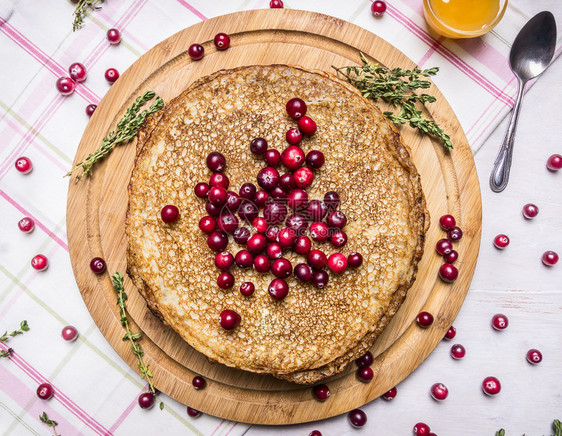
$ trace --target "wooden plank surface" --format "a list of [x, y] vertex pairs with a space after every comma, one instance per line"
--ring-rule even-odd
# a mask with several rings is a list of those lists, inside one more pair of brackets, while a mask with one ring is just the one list
[[[471, 152], [456, 117], [439, 91], [434, 86], [431, 91], [439, 101], [431, 106], [429, 115], [451, 132], [455, 150], [446, 154], [439, 143], [405, 128], [402, 133], [413, 151], [413, 159], [420, 173], [433, 223], [426, 237], [426, 252], [419, 266], [418, 278], [402, 307], [373, 347], [375, 376], [371, 384], [357, 382], [352, 367], [330, 381], [331, 398], [322, 404], [314, 400], [310, 388], [283, 382], [269, 376], [256, 375], [212, 364], [202, 355], [189, 347], [173, 332], [152, 316], [134, 286], [127, 279], [128, 307], [134, 328], [144, 331], [142, 344], [158, 390], [201, 411], [233, 420], [265, 424], [286, 424], [316, 420], [339, 414], [370, 401], [401, 381], [417, 367], [437, 345], [458, 312], [467, 293], [478, 255], [481, 227], [481, 204], [478, 180]], [[292, 10], [257, 10], [223, 16], [200, 23], [176, 34], [156, 46], [128, 69], [100, 103], [85, 132], [76, 155], [76, 163], [93, 151], [135, 98], [146, 90], [153, 89], [167, 101], [176, 96], [195, 80], [220, 69], [244, 65], [282, 63], [330, 71], [332, 65], [345, 65], [358, 62], [358, 51], [364, 52], [381, 64], [411, 68], [413, 63], [392, 46], [365, 30], [336, 18], [308, 12]], [[127, 188], [134, 157], [134, 144], [116, 148], [109, 158], [96, 167], [94, 176], [77, 183], [70, 181], [67, 211], [67, 228], [71, 259], [77, 283], [88, 309], [103, 334], [124, 360], [136, 370], [136, 361], [127, 344], [120, 341], [123, 336], [109, 274], [96, 276], [88, 269], [91, 257], [100, 256], [106, 259], [110, 273], [126, 270], [124, 220], [127, 204]], [[458, 246], [460, 277], [452, 286], [438, 280], [437, 271], [443, 260], [433, 251], [434, 243], [444, 235], [436, 223], [443, 213], [453, 213], [465, 234]], [[421, 309], [434, 313], [435, 323], [430, 329], [422, 330], [415, 325], [415, 317]], [[217, 52], [211, 41], [218, 31], [231, 35], [232, 45], [226, 52]], [[201, 61], [193, 62], [187, 54], [188, 46], [195, 42], [203, 43], [207, 54]], [[190, 381], [196, 373], [203, 375], [209, 382], [203, 391], [194, 391]]]

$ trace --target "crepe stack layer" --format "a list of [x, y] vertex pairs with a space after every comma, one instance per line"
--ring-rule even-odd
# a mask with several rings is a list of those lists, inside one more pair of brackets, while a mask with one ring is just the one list
[[[136, 160], [129, 187], [129, 206], [126, 226], [128, 273], [154, 314], [173, 329], [191, 346], [208, 357], [225, 365], [256, 373], [266, 373], [298, 383], [313, 383], [343, 370], [348, 363], [368, 351], [400, 306], [415, 279], [418, 263], [422, 255], [425, 230], [429, 221], [419, 175], [399, 134], [376, 107], [351, 86], [332, 75], [283, 65], [243, 67], [215, 73], [197, 81], [153, 117], [139, 134]], [[206, 215], [204, 201], [194, 195], [194, 186], [200, 181], [208, 181], [211, 174], [205, 163], [207, 155], [216, 150], [226, 157], [227, 165], [224, 172], [230, 179], [230, 189], [236, 192], [243, 183], [256, 183], [256, 174], [267, 165], [248, 150], [251, 139], [265, 137], [270, 147], [282, 151], [288, 146], [284, 134], [297, 123], [286, 114], [285, 103], [296, 96], [308, 104], [308, 114], [318, 125], [317, 133], [302, 140], [303, 151], [321, 150], [327, 159], [307, 191], [310, 199], [322, 199], [326, 191], [337, 191], [342, 199], [340, 209], [347, 215], [348, 243], [336, 251], [328, 242], [312, 244], [327, 254], [360, 252], [364, 259], [363, 265], [339, 275], [331, 274], [328, 285], [323, 290], [289, 276], [289, 295], [282, 301], [274, 300], [266, 291], [274, 275], [232, 266], [235, 284], [230, 290], [220, 289], [215, 281], [219, 273], [214, 264], [215, 253], [207, 246], [206, 237], [198, 228], [199, 219]], [[230, 332], [219, 325], [219, 314], [226, 309], [235, 310], [241, 317], [240, 325]], [[172, 224], [165, 224], [160, 217], [162, 206], [177, 205], [181, 217]], [[251, 297], [242, 296], [238, 287], [245, 281], [253, 282], [256, 289]], [[307, 260], [287, 250], [284, 255], [294, 266]], [[227, 248], [233, 255], [242, 248], [231, 237]]]

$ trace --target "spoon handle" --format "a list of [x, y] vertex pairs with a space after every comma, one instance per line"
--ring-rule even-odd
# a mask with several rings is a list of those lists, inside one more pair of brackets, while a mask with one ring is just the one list
[[518, 79], [518, 91], [515, 104], [512, 112], [507, 131], [496, 159], [493, 165], [489, 184], [493, 192], [502, 192], [508, 184], [513, 151], [513, 145], [523, 93], [526, 82]]

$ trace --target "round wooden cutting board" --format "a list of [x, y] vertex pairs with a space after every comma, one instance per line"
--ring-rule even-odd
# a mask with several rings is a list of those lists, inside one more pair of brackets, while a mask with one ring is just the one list
[[[441, 144], [404, 126], [401, 131], [413, 152], [413, 159], [420, 173], [432, 221], [426, 240], [426, 251], [420, 264], [418, 276], [404, 303], [373, 348], [375, 376], [371, 383], [363, 384], [356, 379], [354, 365], [328, 381], [332, 396], [322, 404], [313, 398], [311, 388], [281, 381], [269, 376], [252, 374], [212, 363], [189, 346], [149, 312], [143, 299], [126, 276], [125, 283], [132, 331], [143, 331], [141, 344], [159, 390], [185, 404], [209, 414], [237, 421], [264, 424], [290, 424], [327, 418], [361, 406], [379, 396], [408, 376], [431, 352], [441, 340], [458, 313], [468, 290], [477, 259], [481, 229], [481, 201], [478, 180], [471, 151], [457, 119], [442, 94], [433, 86], [429, 92], [437, 97], [437, 102], [429, 106], [427, 114], [451, 133], [454, 149], [451, 153], [445, 152]], [[389, 67], [411, 68], [415, 65], [397, 49], [366, 30], [333, 17], [303, 11], [274, 9], [248, 11], [211, 19], [177, 33], [155, 47], [133, 64], [111, 88], [90, 120], [78, 149], [75, 164], [101, 145], [103, 137], [111, 131], [135, 98], [147, 90], [153, 90], [166, 101], [170, 101], [197, 79], [221, 69], [246, 65], [279, 63], [329, 71], [332, 65], [341, 66], [360, 63], [359, 52], [364, 52], [372, 60]], [[126, 257], [125, 218], [128, 201], [127, 188], [135, 157], [135, 143], [115, 148], [109, 157], [95, 167], [93, 176], [70, 180], [67, 213], [67, 227], [71, 259], [78, 286], [91, 315], [106, 338], [123, 359], [137, 372], [136, 359], [125, 342], [110, 278], [116, 270], [126, 275]], [[445, 235], [438, 225], [439, 216], [452, 213], [465, 233], [458, 245], [460, 278], [453, 284], [442, 283], [437, 274], [443, 259], [434, 252], [435, 243]], [[98, 255], [106, 259], [109, 272], [96, 277], [89, 268], [90, 259]], [[418, 328], [414, 319], [421, 310], [429, 311], [436, 317], [433, 326], [427, 329]], [[213, 45], [214, 34], [228, 32], [232, 42], [228, 50], [219, 53]], [[194, 63], [187, 54], [188, 47], [197, 41], [205, 47], [205, 58]], [[194, 389], [190, 381], [198, 373], [207, 379], [207, 387], [199, 392]]]

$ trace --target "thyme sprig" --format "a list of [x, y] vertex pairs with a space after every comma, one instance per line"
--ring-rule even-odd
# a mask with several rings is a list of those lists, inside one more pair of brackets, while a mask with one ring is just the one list
[[58, 436], [55, 428], [58, 424], [56, 421], [49, 419], [45, 411], [43, 414], [39, 416], [40, 420], [47, 425], [53, 429], [54, 435], [54, 436]]
[[436, 67], [423, 70], [416, 66], [413, 70], [406, 70], [399, 68], [390, 69], [381, 65], [370, 63], [363, 53], [359, 53], [363, 66], [332, 67], [338, 73], [345, 77], [347, 81], [361, 91], [363, 96], [375, 101], [379, 99], [400, 108], [397, 114], [385, 110], [384, 115], [395, 124], [408, 124], [426, 134], [430, 134], [440, 139], [447, 150], [451, 150], [453, 146], [450, 137], [435, 121], [423, 117], [422, 111], [417, 108], [417, 104], [425, 105], [436, 101], [436, 97], [426, 94], [416, 94], [416, 90], [430, 88], [431, 82], [423, 79], [437, 74], [440, 68]]
[[[554, 419], [552, 426], [554, 430], [554, 435], [552, 436], [562, 436], [562, 423], [560, 420], [556, 419], [555, 421]], [[495, 433], [495, 436], [505, 436], [505, 434], [506, 434], [504, 429], [501, 429]]]
[[[22, 334], [30, 329], [26, 320], [23, 320], [20, 324], [20, 328], [9, 333], [9, 335], [7, 331], [0, 337], [0, 341], [2, 342], [6, 342], [9, 338], [9, 337], [13, 337]], [[9, 357], [11, 356], [14, 350], [10, 347], [7, 351], [5, 350], [0, 350], [0, 357], [5, 357], [3, 358]]]
[[77, 4], [73, 13], [74, 18], [73, 25], [73, 31], [80, 29], [84, 23], [84, 19], [89, 9], [90, 11], [102, 9], [101, 8], [100, 4], [106, 0], [78, 0]]
[[[103, 140], [101, 146], [83, 161], [79, 163], [69, 172], [65, 176], [71, 176], [77, 169], [82, 169], [84, 175], [92, 175], [92, 167], [100, 160], [112, 151], [115, 146], [127, 142], [136, 136], [141, 126], [148, 117], [162, 108], [164, 104], [162, 98], [157, 97], [149, 108], [139, 113], [140, 109], [149, 101], [155, 97], [154, 91], [146, 91], [143, 95], [138, 97], [135, 101], [126, 111], [124, 115], [117, 125], [115, 130], [110, 132]], [[81, 174], [77, 179], [81, 179]]]
[[156, 390], [152, 381], [153, 376], [148, 365], [145, 364], [143, 359], [144, 353], [141, 346], [137, 342], [142, 336], [142, 332], [133, 333], [130, 329], [127, 316], [126, 305], [127, 295], [124, 289], [123, 281], [123, 277], [121, 273], [117, 272], [112, 276], [113, 289], [117, 292], [117, 304], [119, 307], [121, 324], [124, 328], [126, 332], [125, 336], [121, 339], [124, 341], [130, 341], [133, 354], [137, 357], [137, 364], [138, 368], [141, 373], [141, 377], [149, 383], [148, 391], [154, 395], [156, 394]]

